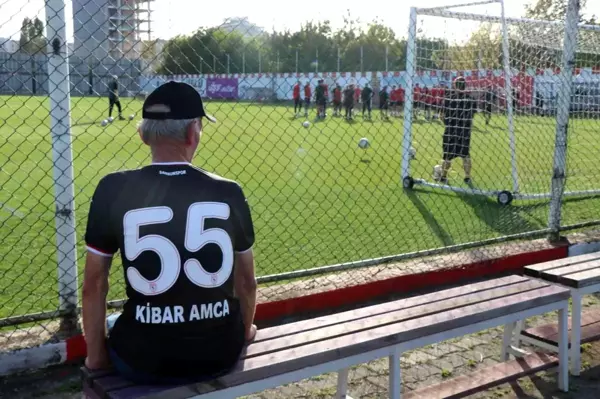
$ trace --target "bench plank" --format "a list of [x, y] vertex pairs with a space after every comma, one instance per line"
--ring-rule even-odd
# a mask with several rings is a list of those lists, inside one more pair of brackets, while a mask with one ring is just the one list
[[91, 387], [95, 391], [100, 393], [105, 392], [109, 392], [123, 388], [130, 387], [136, 384], [128, 380], [127, 380], [116, 374], [104, 377], [94, 380]]
[[542, 353], [535, 353], [507, 362], [501, 363], [433, 385], [414, 391], [405, 394], [404, 399], [455, 399], [462, 398], [504, 383], [516, 380], [522, 377], [558, 366], [559, 360], [556, 356]]
[[577, 273], [584, 272], [590, 270], [594, 270], [600, 268], [600, 260], [593, 260], [595, 261], [585, 262], [579, 263], [575, 265], [571, 265], [558, 268], [547, 271], [540, 272], [539, 277], [546, 279], [552, 279], [552, 281], [558, 281], [561, 277], [565, 277]]
[[600, 266], [594, 269], [572, 274], [564, 275], [559, 277], [559, 283], [572, 287], [577, 288], [581, 288], [600, 283]]
[[549, 272], [553, 269], [560, 268], [565, 266], [574, 265], [585, 262], [593, 261], [599, 259], [600, 259], [600, 252], [595, 253], [587, 254], [550, 261], [524, 267], [528, 275], [536, 276], [540, 273], [544, 271]]
[[569, 290], [558, 286], [549, 286], [543, 288], [435, 314], [339, 337], [244, 360], [240, 362], [233, 372], [208, 384], [203, 383], [180, 387], [164, 392], [155, 398], [184, 398], [194, 394], [201, 394], [215, 391], [220, 387], [229, 387], [277, 375], [378, 349], [395, 345], [422, 337], [496, 318], [536, 307], [567, 300], [570, 294]]
[[139, 385], [111, 392], [110, 393], [110, 399], [131, 399], [144, 398], [150, 396], [152, 396], [177, 387], [178, 386], [155, 386]]
[[256, 343], [263, 341], [301, 332], [326, 327], [351, 321], [370, 317], [403, 309], [413, 307], [432, 302], [440, 302], [462, 296], [495, 288], [506, 287], [531, 280], [526, 277], [514, 275], [448, 289], [423, 295], [402, 299], [382, 304], [374, 305], [340, 313], [282, 325], [259, 330], [254, 341]]
[[[584, 343], [594, 341], [600, 338], [600, 310], [591, 310], [582, 313], [581, 324], [581, 343]], [[522, 331], [522, 335], [537, 339], [551, 345], [558, 345], [558, 325], [551, 323]], [[571, 319], [569, 319], [568, 327], [569, 329], [569, 341], [570, 343], [571, 327]]]
[[381, 314], [347, 323], [333, 325], [325, 328], [316, 329], [309, 331], [303, 331], [283, 337], [249, 345], [244, 353], [243, 358], [249, 358], [310, 343], [329, 339], [344, 335], [353, 334], [366, 330], [425, 316], [439, 313], [474, 304], [486, 302], [495, 299], [507, 297], [511, 295], [527, 292], [551, 285], [536, 281], [530, 280], [522, 283], [465, 295], [445, 300], [402, 309], [392, 312]]

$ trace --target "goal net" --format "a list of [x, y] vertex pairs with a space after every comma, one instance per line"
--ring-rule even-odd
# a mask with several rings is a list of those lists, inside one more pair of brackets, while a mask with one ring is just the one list
[[592, 175], [598, 175], [596, 156], [599, 144], [592, 136], [591, 130], [600, 115], [600, 32], [593, 27], [580, 27], [576, 55], [576, 64], [568, 78], [561, 69], [565, 32], [564, 21], [553, 22], [503, 17], [501, 2], [486, 1], [482, 4], [459, 7], [412, 10], [408, 40], [406, 90], [413, 95], [407, 96], [404, 109], [403, 176], [405, 187], [410, 188], [415, 184], [463, 193], [493, 197], [505, 205], [515, 199], [549, 198], [554, 153], [558, 99], [566, 79], [572, 79], [572, 95], [570, 100], [569, 151], [569, 174], [567, 189], [572, 194], [596, 193]]

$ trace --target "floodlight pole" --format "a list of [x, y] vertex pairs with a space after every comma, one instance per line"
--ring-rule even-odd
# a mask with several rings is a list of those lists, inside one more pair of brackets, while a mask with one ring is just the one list
[[549, 216], [550, 240], [557, 241], [560, 237], [561, 215], [563, 195], [565, 184], [568, 129], [570, 107], [572, 91], [573, 75], [573, 70], [578, 37], [578, 22], [580, 7], [580, 0], [569, 0], [565, 25], [564, 45], [563, 52], [560, 78], [563, 84], [560, 85], [557, 112], [557, 117], [551, 189], [551, 196]]
[[516, 141], [514, 123], [513, 95], [512, 90], [512, 72], [510, 64], [510, 56], [508, 34], [507, 24], [506, 22], [504, 0], [500, 0], [501, 8], [502, 34], [503, 65], [505, 80], [506, 101], [507, 111], [508, 127], [511, 158], [512, 189], [513, 193], [519, 193], [519, 186], [517, 160], [516, 151]]
[[57, 251], [59, 308], [61, 315], [61, 330], [69, 334], [79, 330], [77, 309], [78, 303], [78, 279], [75, 219], [74, 182], [71, 129], [70, 102], [70, 86], [68, 56], [68, 48], [66, 38], [65, 0], [46, 0], [45, 7], [48, 42], [48, 83], [50, 118], [50, 131], [52, 142], [53, 171], [55, 202], [55, 219]]
[[409, 24], [407, 48], [406, 69], [406, 88], [405, 97], [404, 120], [403, 126], [404, 126], [403, 138], [401, 152], [402, 150], [401, 178], [403, 179], [410, 176], [410, 151], [412, 139], [413, 111], [413, 79], [416, 69], [416, 42], [417, 20], [417, 9], [411, 6]]

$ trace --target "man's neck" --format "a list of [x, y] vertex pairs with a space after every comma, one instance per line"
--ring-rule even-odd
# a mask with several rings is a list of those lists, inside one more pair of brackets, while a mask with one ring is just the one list
[[175, 152], [164, 152], [166, 153], [152, 152], [152, 163], [191, 163], [191, 159], [183, 154]]

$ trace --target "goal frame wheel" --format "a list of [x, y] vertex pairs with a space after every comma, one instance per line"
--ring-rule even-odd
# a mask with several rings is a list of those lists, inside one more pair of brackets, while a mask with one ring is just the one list
[[508, 191], [505, 190], [498, 193], [497, 198], [498, 203], [503, 206], [507, 206], [511, 204], [514, 198], [512, 193]]
[[403, 188], [406, 189], [413, 189], [415, 182], [413, 178], [409, 176], [405, 176], [407, 177], [404, 177], [402, 182], [403, 184]]

